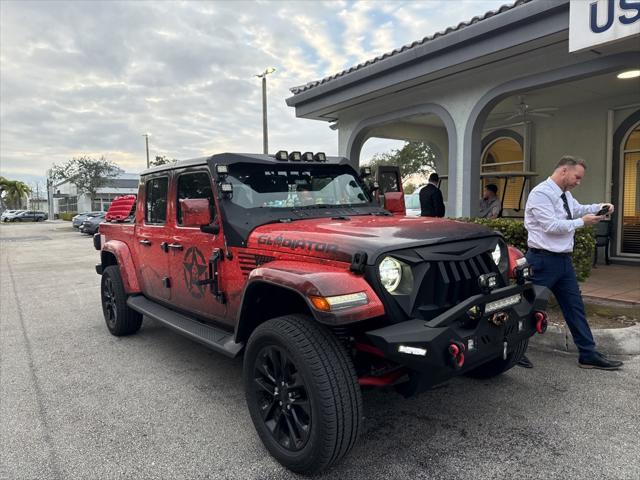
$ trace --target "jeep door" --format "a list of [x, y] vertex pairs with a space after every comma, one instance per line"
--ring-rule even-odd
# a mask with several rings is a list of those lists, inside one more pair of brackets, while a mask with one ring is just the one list
[[185, 311], [219, 323], [226, 323], [226, 304], [217, 298], [209, 281], [215, 268], [219, 271], [218, 280], [223, 283], [223, 271], [225, 260], [220, 259], [217, 263], [211, 260], [216, 248], [220, 254], [224, 251], [224, 240], [221, 232], [216, 234], [202, 232], [199, 226], [185, 226], [183, 220], [181, 201], [188, 199], [206, 199], [209, 206], [209, 212], [212, 224], [218, 224], [213, 187], [209, 170], [204, 166], [200, 168], [190, 168], [176, 171], [175, 183], [176, 187], [172, 194], [172, 202], [175, 206], [174, 211], [175, 225], [171, 242], [176, 248], [169, 256], [171, 268], [172, 286], [172, 304]]
[[167, 246], [170, 242], [170, 230], [167, 224], [168, 212], [169, 172], [161, 172], [153, 176], [145, 176], [139, 197], [143, 205], [138, 204], [135, 234], [135, 244], [138, 275], [143, 293], [151, 298], [166, 302], [171, 299], [171, 287], [168, 249]]

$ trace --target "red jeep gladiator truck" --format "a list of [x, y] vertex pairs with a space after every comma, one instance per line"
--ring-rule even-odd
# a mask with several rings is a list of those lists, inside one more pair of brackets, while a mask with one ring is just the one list
[[115, 202], [93, 243], [100, 252], [101, 298], [107, 328], [115, 336], [137, 333], [145, 316], [160, 322], [230, 358], [244, 353], [243, 374], [248, 409], [258, 434], [268, 451], [283, 465], [296, 472], [310, 474], [322, 470], [346, 455], [356, 442], [363, 418], [361, 387], [393, 386], [407, 396], [459, 375], [490, 378], [511, 369], [526, 351], [530, 336], [545, 331], [548, 290], [530, 284], [528, 267], [521, 253], [506, 244], [500, 234], [481, 226], [444, 219], [395, 215], [387, 209], [401, 204], [402, 192], [386, 194], [387, 211], [378, 204], [366, 179], [343, 158], [307, 153], [279, 151], [276, 155], [220, 154], [147, 169], [141, 175], [138, 195]]

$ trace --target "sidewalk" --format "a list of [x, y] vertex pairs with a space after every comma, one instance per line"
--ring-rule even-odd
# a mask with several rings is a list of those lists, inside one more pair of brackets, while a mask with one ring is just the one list
[[640, 266], [613, 265], [598, 264], [597, 268], [592, 268], [590, 277], [584, 283], [580, 284], [583, 296], [586, 301], [593, 300], [599, 300], [613, 302], [622, 302], [628, 304], [640, 305]]
[[[591, 269], [591, 274], [587, 281], [579, 285], [585, 302], [603, 303], [624, 305], [640, 312], [640, 267], [620, 265], [609, 265], [599, 264], [597, 268]], [[640, 355], [640, 323], [632, 326], [621, 328], [592, 328], [593, 335], [599, 349], [609, 354], [618, 355]], [[569, 352], [577, 352], [568, 327], [564, 323], [560, 325], [550, 324], [545, 335], [535, 335], [531, 340], [532, 344], [545, 348]]]

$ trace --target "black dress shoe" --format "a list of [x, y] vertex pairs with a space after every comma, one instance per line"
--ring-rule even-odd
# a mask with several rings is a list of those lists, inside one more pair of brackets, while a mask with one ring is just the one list
[[519, 361], [517, 363], [518, 366], [525, 368], [533, 368], [533, 364], [528, 358], [526, 355], [523, 355]]
[[579, 364], [580, 368], [591, 369], [616, 370], [620, 368], [624, 363], [620, 361], [607, 359], [607, 358], [598, 352], [596, 352], [590, 357], [582, 358], [581, 356], [579, 359]]

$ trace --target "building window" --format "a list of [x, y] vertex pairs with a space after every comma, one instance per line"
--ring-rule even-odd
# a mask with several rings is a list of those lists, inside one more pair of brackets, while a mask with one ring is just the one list
[[621, 210], [622, 214], [622, 249], [621, 253], [634, 254], [640, 254], [640, 198], [638, 186], [640, 182], [640, 124], [636, 124], [631, 130], [623, 146], [622, 153], [622, 161], [623, 189]]
[[77, 212], [77, 196], [72, 196], [68, 197], [63, 197], [58, 200], [58, 213], [66, 213]]
[[490, 173], [523, 172], [525, 168], [522, 144], [518, 141], [520, 136], [514, 132], [511, 136], [508, 131], [502, 131], [500, 136], [491, 140], [483, 150], [481, 166], [482, 180], [482, 191], [487, 184], [495, 184], [498, 188], [498, 197], [503, 199], [503, 209], [521, 209], [520, 199], [525, 177], [514, 176], [510, 178], [498, 177], [491, 177]]

